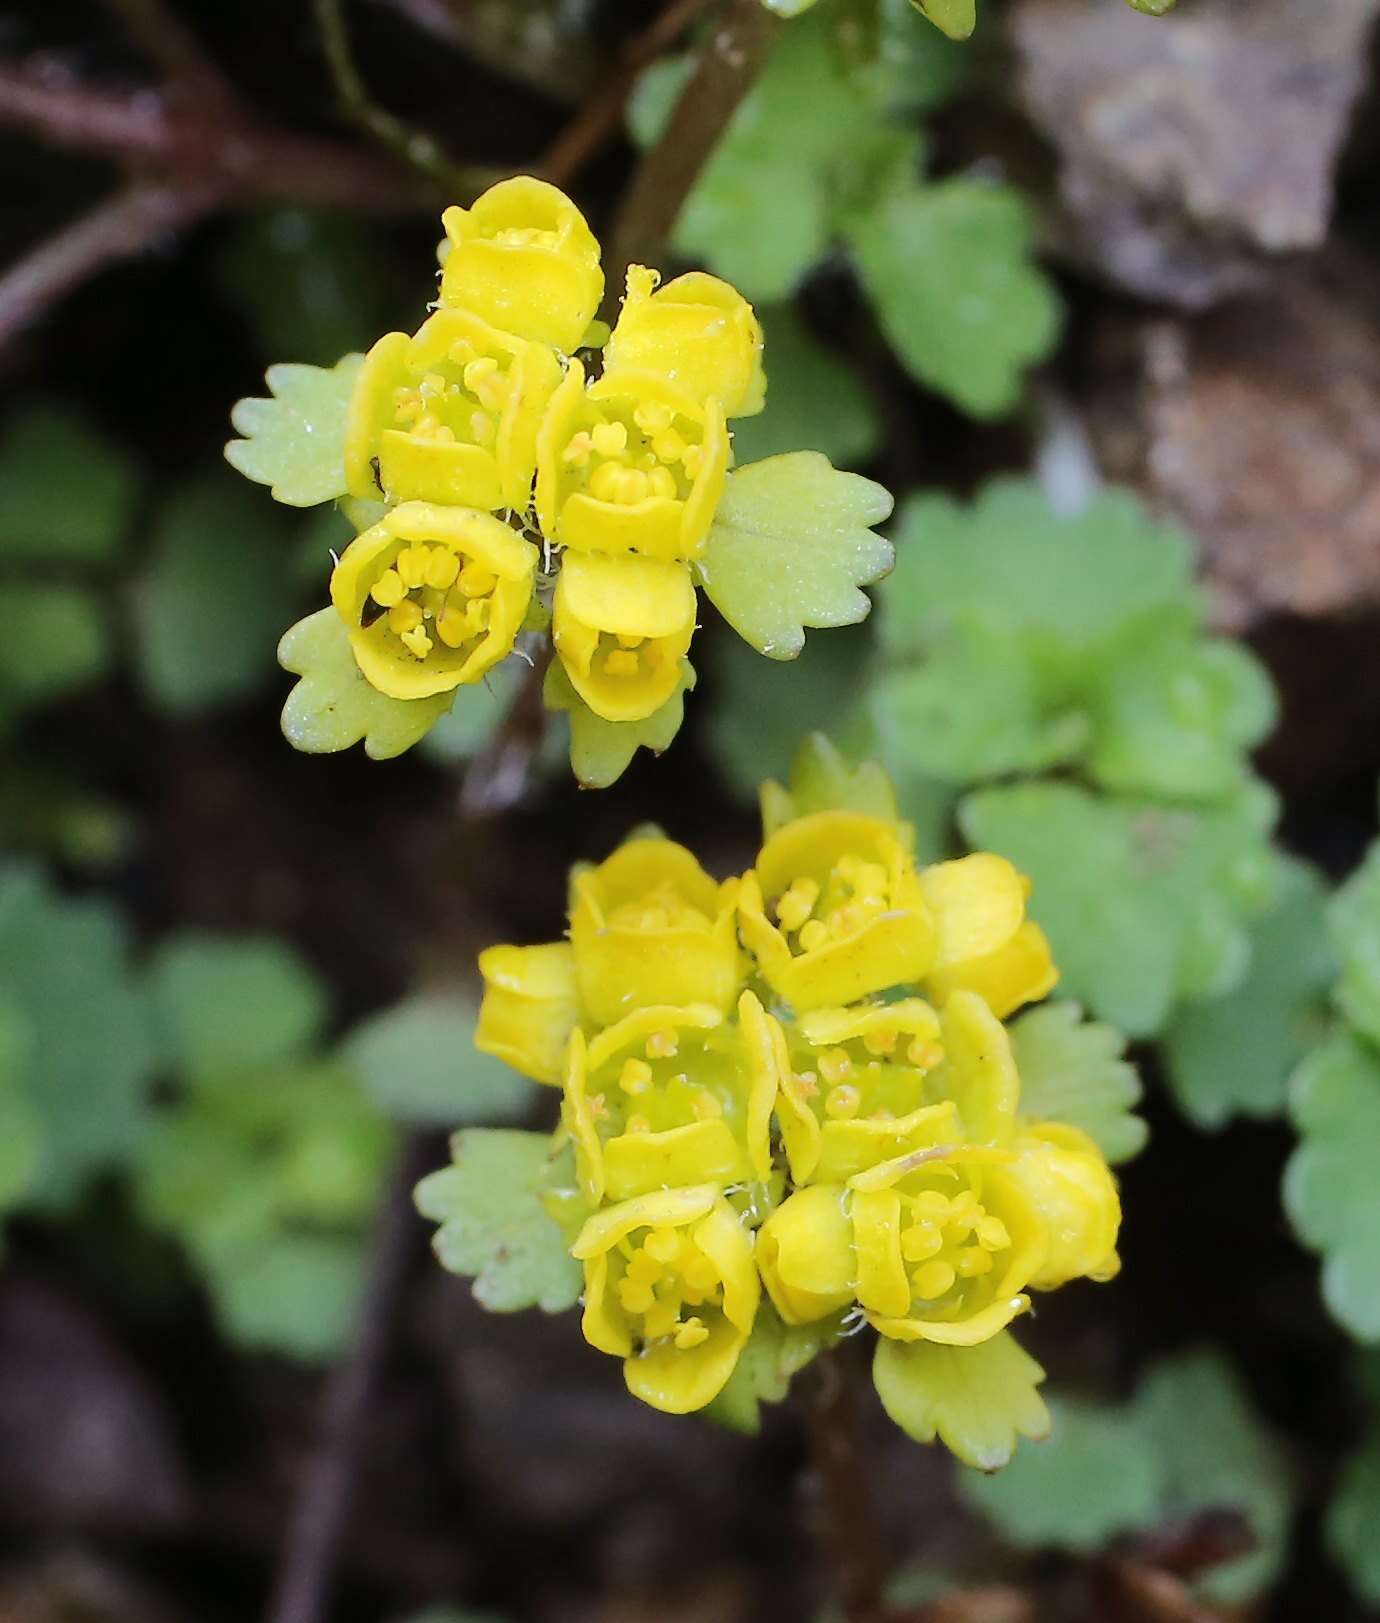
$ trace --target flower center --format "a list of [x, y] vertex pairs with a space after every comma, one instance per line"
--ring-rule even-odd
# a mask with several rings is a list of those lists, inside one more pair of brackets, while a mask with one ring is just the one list
[[657, 932], [670, 929], [704, 928], [709, 922], [704, 913], [694, 906], [669, 882], [663, 881], [654, 888], [640, 894], [636, 900], [615, 906], [606, 916], [609, 927]]
[[[596, 1120], [609, 1122], [612, 1129], [634, 1134], [673, 1129], [697, 1121], [717, 1119], [736, 1112], [736, 1102], [731, 1095], [734, 1073], [725, 1070], [720, 1056], [711, 1055], [698, 1035], [693, 1034], [688, 1055], [681, 1055], [682, 1033], [671, 1027], [651, 1032], [643, 1047], [644, 1058], [633, 1054], [600, 1068], [600, 1091], [589, 1096], [590, 1109]], [[692, 1072], [697, 1079], [708, 1075], [719, 1083], [718, 1092], [701, 1080], [692, 1080]]]
[[601, 414], [593, 424], [572, 434], [560, 453], [564, 466], [581, 474], [584, 487], [593, 498], [613, 505], [634, 505], [650, 498], [683, 499], [704, 462], [703, 446], [687, 441], [675, 426], [674, 409], [656, 402], [641, 402], [632, 409], [631, 423], [620, 418]]
[[395, 388], [393, 395], [395, 425], [413, 437], [437, 443], [467, 442], [487, 449], [495, 443], [500, 422], [516, 383], [510, 363], [479, 352], [471, 341], [462, 339], [452, 345], [445, 360], [423, 375], [418, 383]]
[[929, 1307], [953, 1305], [945, 1300], [965, 1282], [992, 1272], [998, 1254], [1011, 1248], [1011, 1237], [1003, 1219], [988, 1211], [970, 1188], [948, 1197], [940, 1190], [928, 1189], [902, 1199], [905, 1209], [900, 1237], [901, 1256], [911, 1265], [910, 1280], [914, 1296]]
[[438, 641], [456, 651], [480, 638], [488, 624], [497, 577], [477, 559], [467, 559], [441, 544], [413, 543], [403, 548], [370, 589], [370, 597], [383, 611], [387, 629], [415, 659], [424, 660]]
[[618, 1299], [625, 1312], [635, 1320], [641, 1320], [641, 1340], [650, 1341], [671, 1337], [678, 1350], [689, 1350], [707, 1340], [710, 1332], [700, 1316], [684, 1309], [721, 1307], [722, 1285], [716, 1265], [683, 1231], [664, 1226], [650, 1230], [639, 1247], [623, 1241], [626, 1269], [617, 1286]]
[[780, 928], [788, 938], [794, 936], [793, 953], [809, 952], [860, 932], [871, 920], [887, 910], [889, 893], [888, 875], [883, 865], [849, 854], [837, 860], [823, 885], [813, 876], [801, 875], [795, 878], [774, 905]]

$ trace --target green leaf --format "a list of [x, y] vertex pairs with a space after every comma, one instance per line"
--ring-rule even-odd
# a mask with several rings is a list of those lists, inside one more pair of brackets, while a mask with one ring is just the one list
[[41, 1149], [39, 1124], [24, 1092], [24, 1075], [30, 1060], [32, 1037], [29, 1023], [19, 1008], [7, 999], [0, 998], [0, 1214], [17, 1205], [29, 1190], [40, 1162]]
[[726, 1385], [705, 1409], [705, 1415], [731, 1430], [750, 1435], [760, 1432], [760, 1404], [780, 1402], [786, 1397], [792, 1378], [824, 1348], [838, 1338], [840, 1326], [836, 1318], [804, 1326], [786, 1326], [767, 1300], [763, 1300], [755, 1318], [752, 1332]]
[[165, 1051], [181, 1069], [199, 1077], [248, 1072], [287, 1061], [309, 1049], [319, 1037], [327, 1015], [327, 996], [322, 982], [289, 946], [269, 936], [221, 937], [186, 930], [161, 943], [150, 968], [154, 1008], [160, 1024]]
[[343, 495], [346, 489], [343, 458], [346, 417], [354, 380], [364, 357], [350, 353], [329, 369], [297, 364], [270, 365], [265, 376], [272, 399], [252, 397], [240, 400], [231, 411], [231, 424], [243, 438], [230, 441], [225, 448], [226, 460], [249, 480], [270, 486], [275, 499], [289, 506], [311, 506]]
[[110, 660], [109, 631], [105, 615], [95, 596], [80, 588], [39, 583], [0, 583], [0, 618], [6, 629], [0, 644], [0, 705], [26, 708], [50, 702], [104, 675]]
[[22, 1091], [37, 1129], [41, 1155], [32, 1183], [36, 1200], [48, 1209], [69, 1205], [93, 1173], [121, 1165], [136, 1146], [144, 1129], [155, 1054], [147, 995], [128, 964], [128, 936], [122, 918], [109, 906], [89, 899], [73, 900], [58, 896], [31, 866], [0, 867], [0, 986], [28, 1027], [29, 1038], [22, 1070]]
[[771, 779], [761, 784], [761, 802], [764, 838], [768, 838], [786, 823], [819, 811], [850, 810], [894, 822], [899, 816], [894, 788], [885, 771], [875, 762], [864, 761], [855, 768], [824, 732], [813, 732], [799, 745], [791, 764], [789, 789]]
[[175, 714], [194, 714], [243, 697], [268, 680], [278, 631], [295, 597], [285, 525], [240, 484], [218, 472], [181, 487], [165, 504], [156, 523], [149, 570], [139, 589], [136, 610], [138, 668], [144, 689], [156, 703]]
[[382, 694], [366, 681], [355, 662], [346, 629], [335, 608], [327, 607], [298, 622], [280, 639], [277, 659], [285, 670], [302, 678], [290, 692], [282, 714], [282, 731], [293, 748], [309, 754], [341, 751], [362, 740], [368, 757], [380, 761], [399, 756], [423, 737], [456, 700], [453, 692], [416, 700], [401, 700]]
[[461, 998], [421, 993], [373, 1016], [352, 1030], [341, 1052], [359, 1075], [370, 1098], [396, 1120], [412, 1125], [449, 1127], [489, 1119], [513, 1119], [528, 1110], [536, 1091], [533, 1084], [501, 1062], [475, 1049], [476, 1009]]
[[391, 259], [380, 231], [347, 214], [294, 208], [280, 208], [253, 213], [235, 222], [221, 251], [218, 268], [222, 285], [247, 316], [264, 353], [289, 355], [295, 360], [329, 368], [343, 352], [366, 349], [380, 333], [393, 325], [397, 309], [385, 270]]
[[765, 334], [764, 360], [768, 373], [767, 405], [761, 414], [734, 422], [733, 445], [737, 462], [744, 464], [801, 449], [819, 450], [837, 466], [852, 467], [868, 460], [878, 449], [882, 429], [874, 402], [846, 362], [814, 339], [791, 306], [781, 305], [757, 311]]
[[790, 662], [766, 661], [738, 637], [720, 637], [714, 645], [714, 701], [710, 715], [713, 760], [732, 786], [746, 799], [755, 800], [763, 778], [788, 775], [803, 716], [820, 730], [842, 740], [852, 756], [872, 749], [873, 739], [864, 708], [871, 641], [867, 626], [840, 628], [828, 638], [810, 638], [797, 660]]
[[1267, 838], [1274, 819], [1274, 798], [1262, 788], [1217, 808], [1193, 810], [1097, 796], [1071, 784], [1049, 782], [990, 789], [967, 796], [959, 806], [959, 822], [971, 847], [1004, 854], [1034, 881], [1030, 911], [1050, 937], [1064, 992], [1136, 1038], [1161, 1032], [1180, 1001], [1223, 995], [1241, 982], [1249, 961], [1248, 921], [1270, 903], [1277, 864]]
[[1326, 932], [1326, 886], [1319, 875], [1302, 863], [1283, 858], [1279, 865], [1280, 885], [1273, 909], [1252, 925], [1250, 965], [1244, 981], [1224, 997], [1191, 1005], [1182, 1010], [1164, 1035], [1168, 1078], [1181, 1109], [1199, 1126], [1218, 1129], [1236, 1114], [1259, 1118], [1280, 1114], [1285, 1107], [1290, 1073], [1326, 1030], [1326, 1001], [1336, 969]]
[[964, 1474], [957, 1483], [963, 1499], [990, 1519], [1013, 1545], [1033, 1547], [1054, 1546], [1087, 1555], [1097, 1551], [1117, 1534], [1142, 1530], [1158, 1523], [1163, 1489], [1160, 1460], [1154, 1450], [1146, 1447], [1131, 1413], [1063, 1400], [1050, 1403], [1051, 1434], [1039, 1447], [1022, 1449], [1005, 1469], [990, 1477]]
[[1126, 1039], [1111, 1025], [1084, 1021], [1078, 1004], [1061, 1001], [1042, 1005], [1023, 1014], [1008, 1028], [1021, 1081], [1020, 1110], [1026, 1120], [1055, 1120], [1077, 1127], [1094, 1139], [1111, 1165], [1127, 1161], [1142, 1151], [1148, 1135], [1145, 1122], [1133, 1112], [1143, 1093], [1136, 1068], [1123, 1058]]
[[452, 1165], [421, 1180], [415, 1195], [420, 1214], [441, 1225], [433, 1243], [440, 1262], [452, 1272], [474, 1277], [474, 1297], [489, 1311], [506, 1312], [536, 1306], [547, 1312], [559, 1312], [576, 1303], [582, 1287], [581, 1267], [569, 1256], [564, 1233], [542, 1203], [542, 1177], [552, 1150], [549, 1135], [505, 1129], [466, 1129], [452, 1138]]
[[1090, 1555], [1119, 1534], [1159, 1529], [1211, 1510], [1235, 1510], [1244, 1514], [1256, 1543], [1253, 1552], [1212, 1571], [1198, 1586], [1207, 1598], [1237, 1606], [1266, 1589], [1280, 1568], [1291, 1507], [1291, 1488], [1279, 1449], [1249, 1407], [1230, 1368], [1214, 1354], [1196, 1353], [1173, 1359], [1150, 1372], [1130, 1404], [1113, 1407], [1054, 1402], [1052, 1435], [1040, 1448], [1023, 1450], [1008, 1469], [990, 1480], [966, 1479], [959, 1484], [965, 1500], [992, 1519], [1011, 1543], [1031, 1547], [1058, 1546]]
[[684, 695], [695, 687], [696, 675], [687, 661], [682, 661], [682, 685], [653, 715], [636, 722], [610, 722], [594, 714], [577, 694], [559, 661], [552, 661], [544, 678], [543, 701], [547, 709], [568, 713], [570, 720], [570, 763], [577, 780], [584, 788], [605, 788], [618, 781], [641, 746], [659, 755], [669, 747], [683, 723]]
[[1327, 926], [1332, 947], [1342, 972], [1333, 994], [1335, 1003], [1351, 1025], [1375, 1042], [1380, 1044], [1380, 841], [1369, 849], [1364, 861], [1335, 894], [1328, 909]]
[[976, 11], [975, 0], [913, 0], [916, 9], [949, 37], [956, 40], [964, 40], [970, 37], [976, 25]]
[[1358, 1037], [1341, 1034], [1314, 1051], [1298, 1069], [1290, 1085], [1290, 1112], [1301, 1141], [1287, 1165], [1283, 1187], [1285, 1208], [1302, 1241], [1323, 1256], [1322, 1288], [1329, 1310], [1352, 1335], [1367, 1343], [1380, 1343], [1380, 1181], [1376, 1175], [1374, 1146], [1380, 1142], [1380, 1053]]
[[1348, 1461], [1327, 1511], [1324, 1531], [1328, 1548], [1346, 1571], [1353, 1587], [1359, 1595], [1372, 1604], [1380, 1604], [1380, 1542], [1375, 1535], [1380, 1522], [1380, 1431], [1373, 1430], [1369, 1442]]
[[1022, 1349], [1010, 1333], [1005, 1331], [973, 1347], [952, 1347], [926, 1342], [905, 1343], [879, 1337], [872, 1372], [881, 1403], [892, 1420], [917, 1442], [930, 1443], [938, 1436], [961, 1461], [982, 1471], [994, 1471], [1008, 1464], [1021, 1436], [1037, 1440], [1049, 1434], [1049, 1415], [1037, 1389], [1044, 1379], [1043, 1369]]
[[848, 221], [848, 235], [867, 291], [886, 335], [911, 374], [975, 416], [987, 418], [1009, 413], [1020, 399], [1025, 369], [1051, 352], [1060, 328], [1060, 308], [1055, 292], [1033, 259], [1033, 225], [1027, 204], [1013, 188], [956, 177], [924, 188], [887, 193]]
[[306, 1362], [327, 1362], [345, 1346], [352, 1328], [363, 1286], [363, 1242], [357, 1237], [297, 1234], [274, 1237], [255, 1247], [237, 1250], [225, 1258], [215, 1257], [203, 1263], [220, 1322], [231, 1339], [245, 1348], [274, 1352]]
[[426, 733], [420, 753], [438, 762], [450, 764], [466, 761], [480, 752], [488, 742], [503, 717], [530, 668], [523, 658], [513, 654], [493, 668], [480, 683], [465, 688], [458, 693], [453, 707]]
[[1175, 8], [1176, 0], [1126, 0], [1132, 9], [1150, 16], [1157, 17], [1166, 15]]
[[129, 461], [79, 419], [61, 410], [40, 407], [13, 417], [0, 441], [0, 559], [7, 563], [30, 562], [44, 566], [69, 562], [88, 564], [108, 559], [123, 541], [131, 522], [138, 481]]
[[1254, 1550], [1208, 1573], [1197, 1586], [1206, 1597], [1222, 1605], [1240, 1605], [1266, 1590], [1281, 1570], [1285, 1555], [1294, 1490], [1280, 1448], [1253, 1411], [1231, 1366], [1211, 1352], [1196, 1352], [1162, 1363], [1144, 1380], [1135, 1397], [1133, 1411], [1144, 1449], [1159, 1453], [1164, 1495], [1158, 1522], [1186, 1520], [1201, 1510], [1229, 1508], [1243, 1512], [1255, 1540]]
[[817, 452], [799, 452], [743, 467], [730, 475], [703, 553], [695, 566], [701, 584], [724, 618], [752, 646], [772, 659], [795, 659], [804, 644], [805, 628], [855, 624], [867, 616], [872, 605], [858, 587], [878, 582], [893, 566], [892, 544], [872, 531], [891, 514], [892, 499], [882, 486], [856, 475], [840, 472]]

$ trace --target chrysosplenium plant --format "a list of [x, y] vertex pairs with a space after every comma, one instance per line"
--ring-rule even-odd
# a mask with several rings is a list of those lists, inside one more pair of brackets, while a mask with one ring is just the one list
[[279, 658], [303, 679], [284, 710], [284, 732], [301, 749], [331, 751], [363, 738], [371, 756], [405, 750], [518, 646], [549, 629], [555, 657], [545, 684], [546, 704], [571, 713], [572, 759], [582, 780], [599, 785], [616, 779], [640, 743], [664, 749], [679, 727], [701, 585], [727, 619], [766, 655], [786, 659], [799, 654], [805, 628], [861, 620], [870, 605], [858, 589], [890, 568], [891, 547], [870, 530], [891, 511], [887, 493], [810, 452], [778, 457], [732, 473], [731, 419], [761, 411], [765, 398], [761, 329], [748, 301], [721, 279], [694, 271], [662, 284], [656, 271], [634, 264], [613, 331], [594, 319], [605, 292], [599, 245], [576, 206], [553, 185], [522, 176], [495, 185], [468, 208], [447, 208], [438, 301], [415, 333], [392, 332], [330, 372], [301, 366], [270, 369], [274, 400], [241, 401], [232, 418], [245, 437], [227, 448], [231, 463], [293, 505], [337, 499], [360, 533], [338, 558], [329, 583], [333, 612], [303, 621], [285, 636]]
[[1076, 1127], [1023, 1114], [1020, 1079], [1004, 1020], [1057, 982], [1046, 937], [1026, 916], [1027, 882], [1004, 858], [987, 853], [921, 866], [884, 774], [870, 766], [849, 777], [820, 741], [807, 749], [790, 791], [768, 782], [762, 796], [765, 841], [750, 872], [716, 882], [686, 849], [653, 831], [637, 831], [603, 863], [571, 874], [568, 942], [486, 950], [478, 1046], [562, 1093], [560, 1121], [548, 1145], [500, 1172], [506, 1151], [471, 1132], [456, 1136], [456, 1164], [421, 1184], [420, 1208], [441, 1223], [440, 1256], [459, 1271], [477, 1273], [496, 1307], [523, 1301], [485, 1278], [505, 1223], [519, 1227], [526, 1258], [567, 1247], [581, 1274], [563, 1294], [555, 1266], [527, 1299], [558, 1307], [582, 1293], [585, 1339], [623, 1362], [629, 1391], [654, 1407], [678, 1414], [713, 1406], [731, 1420], [761, 1396], [780, 1397], [790, 1373], [835, 1339], [869, 1325], [879, 1333], [873, 1375], [887, 1411], [917, 1438], [941, 1436], [962, 1459], [990, 1468], [1008, 1458], [1018, 1435], [1043, 1435], [1042, 1372], [1008, 1333], [1037, 1292], [1117, 1273], [1117, 1185], [1097, 1144]]

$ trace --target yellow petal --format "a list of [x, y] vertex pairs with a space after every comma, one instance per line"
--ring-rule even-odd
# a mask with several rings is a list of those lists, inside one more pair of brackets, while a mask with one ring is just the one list
[[926, 981], [927, 992], [941, 1004], [956, 990], [968, 990], [980, 995], [998, 1018], [1004, 1019], [1023, 1005], [1046, 997], [1060, 979], [1047, 938], [1038, 925], [1027, 919], [1004, 945], [988, 955], [967, 959], [946, 970], [932, 971]]
[[719, 1197], [718, 1188], [712, 1184], [643, 1195], [597, 1212], [587, 1220], [571, 1249], [571, 1255], [580, 1261], [609, 1250], [630, 1233], [641, 1227], [681, 1227], [706, 1215]]
[[1121, 1211], [1115, 1178], [1094, 1141], [1074, 1127], [1056, 1123], [1037, 1123], [1026, 1128], [1016, 1143], [1017, 1155], [1012, 1174], [1038, 1209], [1048, 1229], [1049, 1245], [1041, 1266], [1030, 1282], [1036, 1289], [1052, 1289], [1081, 1276], [1103, 1281], [1114, 1277], [1120, 1266], [1116, 1250]]
[[927, 1080], [934, 1096], [955, 1102], [970, 1141], [997, 1145], [1010, 1139], [1019, 1099], [1019, 1077], [1006, 1030], [977, 993], [959, 990], [950, 997], [941, 1014], [941, 1029], [945, 1058]]
[[672, 1414], [686, 1414], [702, 1408], [716, 1397], [730, 1377], [748, 1337], [723, 1318], [710, 1327], [708, 1338], [697, 1346], [683, 1351], [669, 1339], [650, 1344], [623, 1364], [628, 1392], [655, 1409]]
[[920, 872], [920, 886], [936, 923], [937, 939], [934, 969], [945, 970], [975, 958], [984, 958], [1010, 941], [1024, 918], [1026, 887], [1023, 878], [1009, 861], [992, 853], [976, 853], [957, 860], [933, 865]]
[[861, 1305], [870, 1313], [894, 1316], [905, 1314], [911, 1303], [910, 1285], [900, 1247], [901, 1203], [895, 1189], [861, 1190], [855, 1185], [851, 1200], [854, 1237], [857, 1260], [857, 1296]]
[[756, 1254], [761, 1277], [780, 1316], [789, 1324], [813, 1323], [847, 1306], [854, 1298], [855, 1264], [852, 1227], [845, 1208], [845, 1190], [839, 1186], [816, 1185], [792, 1194], [767, 1219], [758, 1232]]
[[567, 1040], [578, 1019], [574, 952], [565, 942], [531, 947], [495, 946], [480, 952], [478, 963], [485, 985], [475, 1040], [477, 1048], [499, 1058], [535, 1081], [561, 1086]]

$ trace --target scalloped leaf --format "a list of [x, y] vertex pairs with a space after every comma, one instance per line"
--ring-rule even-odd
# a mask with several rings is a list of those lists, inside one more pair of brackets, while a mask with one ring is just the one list
[[966, 40], [971, 36], [976, 25], [976, 0], [911, 0], [916, 9], [947, 36], [955, 40]]
[[1064, 991], [1135, 1038], [1158, 1034], [1180, 1001], [1223, 995], [1240, 983], [1249, 964], [1248, 923], [1272, 901], [1278, 863], [1267, 838], [1275, 818], [1275, 798], [1261, 787], [1217, 808], [1192, 809], [1097, 795], [1068, 783], [1038, 782], [979, 791], [960, 802], [959, 821], [970, 846], [1004, 854], [1034, 881], [1030, 912], [1049, 934]]
[[1143, 1093], [1136, 1068], [1125, 1059], [1126, 1038], [1111, 1025], [1084, 1021], [1079, 1004], [1063, 1001], [1044, 1004], [1023, 1014], [1008, 1028], [1021, 1081], [1020, 1111], [1029, 1120], [1055, 1120], [1077, 1127], [1094, 1139], [1111, 1165], [1125, 1162], [1141, 1152], [1149, 1135], [1145, 1122], [1133, 1112]]
[[8, 564], [24, 561], [44, 567], [72, 561], [89, 566], [109, 560], [126, 537], [138, 495], [139, 477], [129, 460], [79, 417], [59, 408], [37, 406], [12, 417], [0, 439], [0, 557]]
[[400, 700], [380, 693], [367, 682], [353, 658], [346, 629], [335, 609], [328, 607], [301, 620], [286, 632], [278, 646], [278, 661], [285, 670], [301, 678], [290, 692], [282, 713], [282, 730], [290, 745], [305, 753], [333, 753], [363, 740], [368, 757], [380, 761], [397, 757], [419, 741], [456, 701], [454, 692], [416, 700]]
[[1333, 993], [1338, 1008], [1354, 1028], [1380, 1045], [1380, 840], [1369, 849], [1363, 862], [1336, 892], [1328, 908], [1327, 925], [1329, 938], [1342, 972]]
[[851, 625], [867, 618], [872, 604], [859, 588], [884, 578], [895, 562], [891, 543], [872, 530], [893, 511], [891, 494], [875, 482], [837, 470], [818, 452], [803, 451], [766, 459], [730, 474], [702, 556], [694, 565], [702, 587], [728, 623], [759, 652], [778, 660], [794, 659], [803, 647], [806, 628]]
[[289, 506], [309, 507], [343, 495], [346, 489], [343, 456], [346, 419], [351, 393], [363, 356], [351, 353], [330, 369], [294, 363], [270, 365], [265, 375], [272, 398], [248, 397], [237, 402], [231, 413], [232, 426], [243, 438], [230, 441], [225, 448], [226, 459], [237, 471], [256, 483], [268, 485], [274, 498]]
[[1358, 1037], [1340, 1034], [1317, 1049], [1303, 1062], [1290, 1084], [1290, 1114], [1301, 1139], [1286, 1168], [1283, 1187], [1285, 1210], [1303, 1242], [1323, 1257], [1322, 1292], [1330, 1312], [1353, 1336], [1366, 1343], [1380, 1343], [1380, 1179], [1376, 1176], [1375, 1147], [1380, 1141], [1380, 1053]]
[[982, 1471], [996, 1471], [1010, 1462], [1020, 1436], [1039, 1441], [1049, 1434], [1049, 1414], [1038, 1390], [1046, 1375], [1041, 1366], [1022, 1349], [1010, 1333], [1006, 1331], [972, 1347], [952, 1347], [926, 1342], [906, 1343], [879, 1337], [873, 1364], [874, 1383], [883, 1406], [893, 1421], [915, 1440], [926, 1444], [938, 1437], [961, 1461]]
[[594, 789], [608, 788], [624, 774], [639, 748], [644, 747], [659, 755], [669, 748], [683, 722], [685, 693], [694, 689], [697, 675], [687, 661], [682, 661], [682, 684], [668, 701], [650, 716], [636, 722], [610, 722], [592, 712], [576, 692], [559, 661], [553, 659], [544, 678], [543, 701], [548, 709], [569, 714], [571, 768], [582, 787]]
[[536, 1306], [552, 1314], [574, 1305], [582, 1288], [582, 1268], [569, 1256], [567, 1237], [541, 1201], [542, 1179], [552, 1150], [550, 1135], [506, 1129], [465, 1129], [451, 1140], [452, 1165], [427, 1176], [417, 1185], [416, 1204], [421, 1215], [440, 1225], [433, 1244], [439, 1260], [449, 1271], [474, 1278], [473, 1295], [489, 1311], [508, 1312]]
[[472, 1121], [519, 1118], [529, 1107], [537, 1091], [535, 1085], [498, 1060], [474, 1048], [477, 1010], [462, 997], [422, 992], [372, 1016], [352, 1031], [340, 1052], [359, 1074], [367, 1094], [394, 1119], [417, 1126], [452, 1127]]
[[[972, 415], [988, 419], [1010, 412], [1019, 402], [1026, 370], [1051, 352], [1061, 326], [1061, 307], [1055, 291], [1033, 258], [1034, 228], [1029, 206], [1014, 188], [958, 177], [916, 190], [884, 192], [872, 207], [851, 216], [846, 228], [866, 288], [883, 330], [904, 364], [918, 380], [946, 396]], [[971, 0], [942, 0], [947, 13], [971, 12]], [[932, 18], [940, 0], [930, 0]]]
[[1250, 966], [1241, 984], [1223, 997], [1184, 1007], [1164, 1035], [1166, 1074], [1181, 1110], [1200, 1127], [1220, 1128], [1235, 1114], [1258, 1118], [1280, 1114], [1285, 1107], [1290, 1074], [1308, 1051], [1324, 1036], [1328, 1025], [1327, 998], [1337, 969], [1326, 931], [1327, 888], [1320, 875], [1304, 864], [1285, 857], [1280, 863], [1279, 892], [1273, 909], [1252, 926]]

